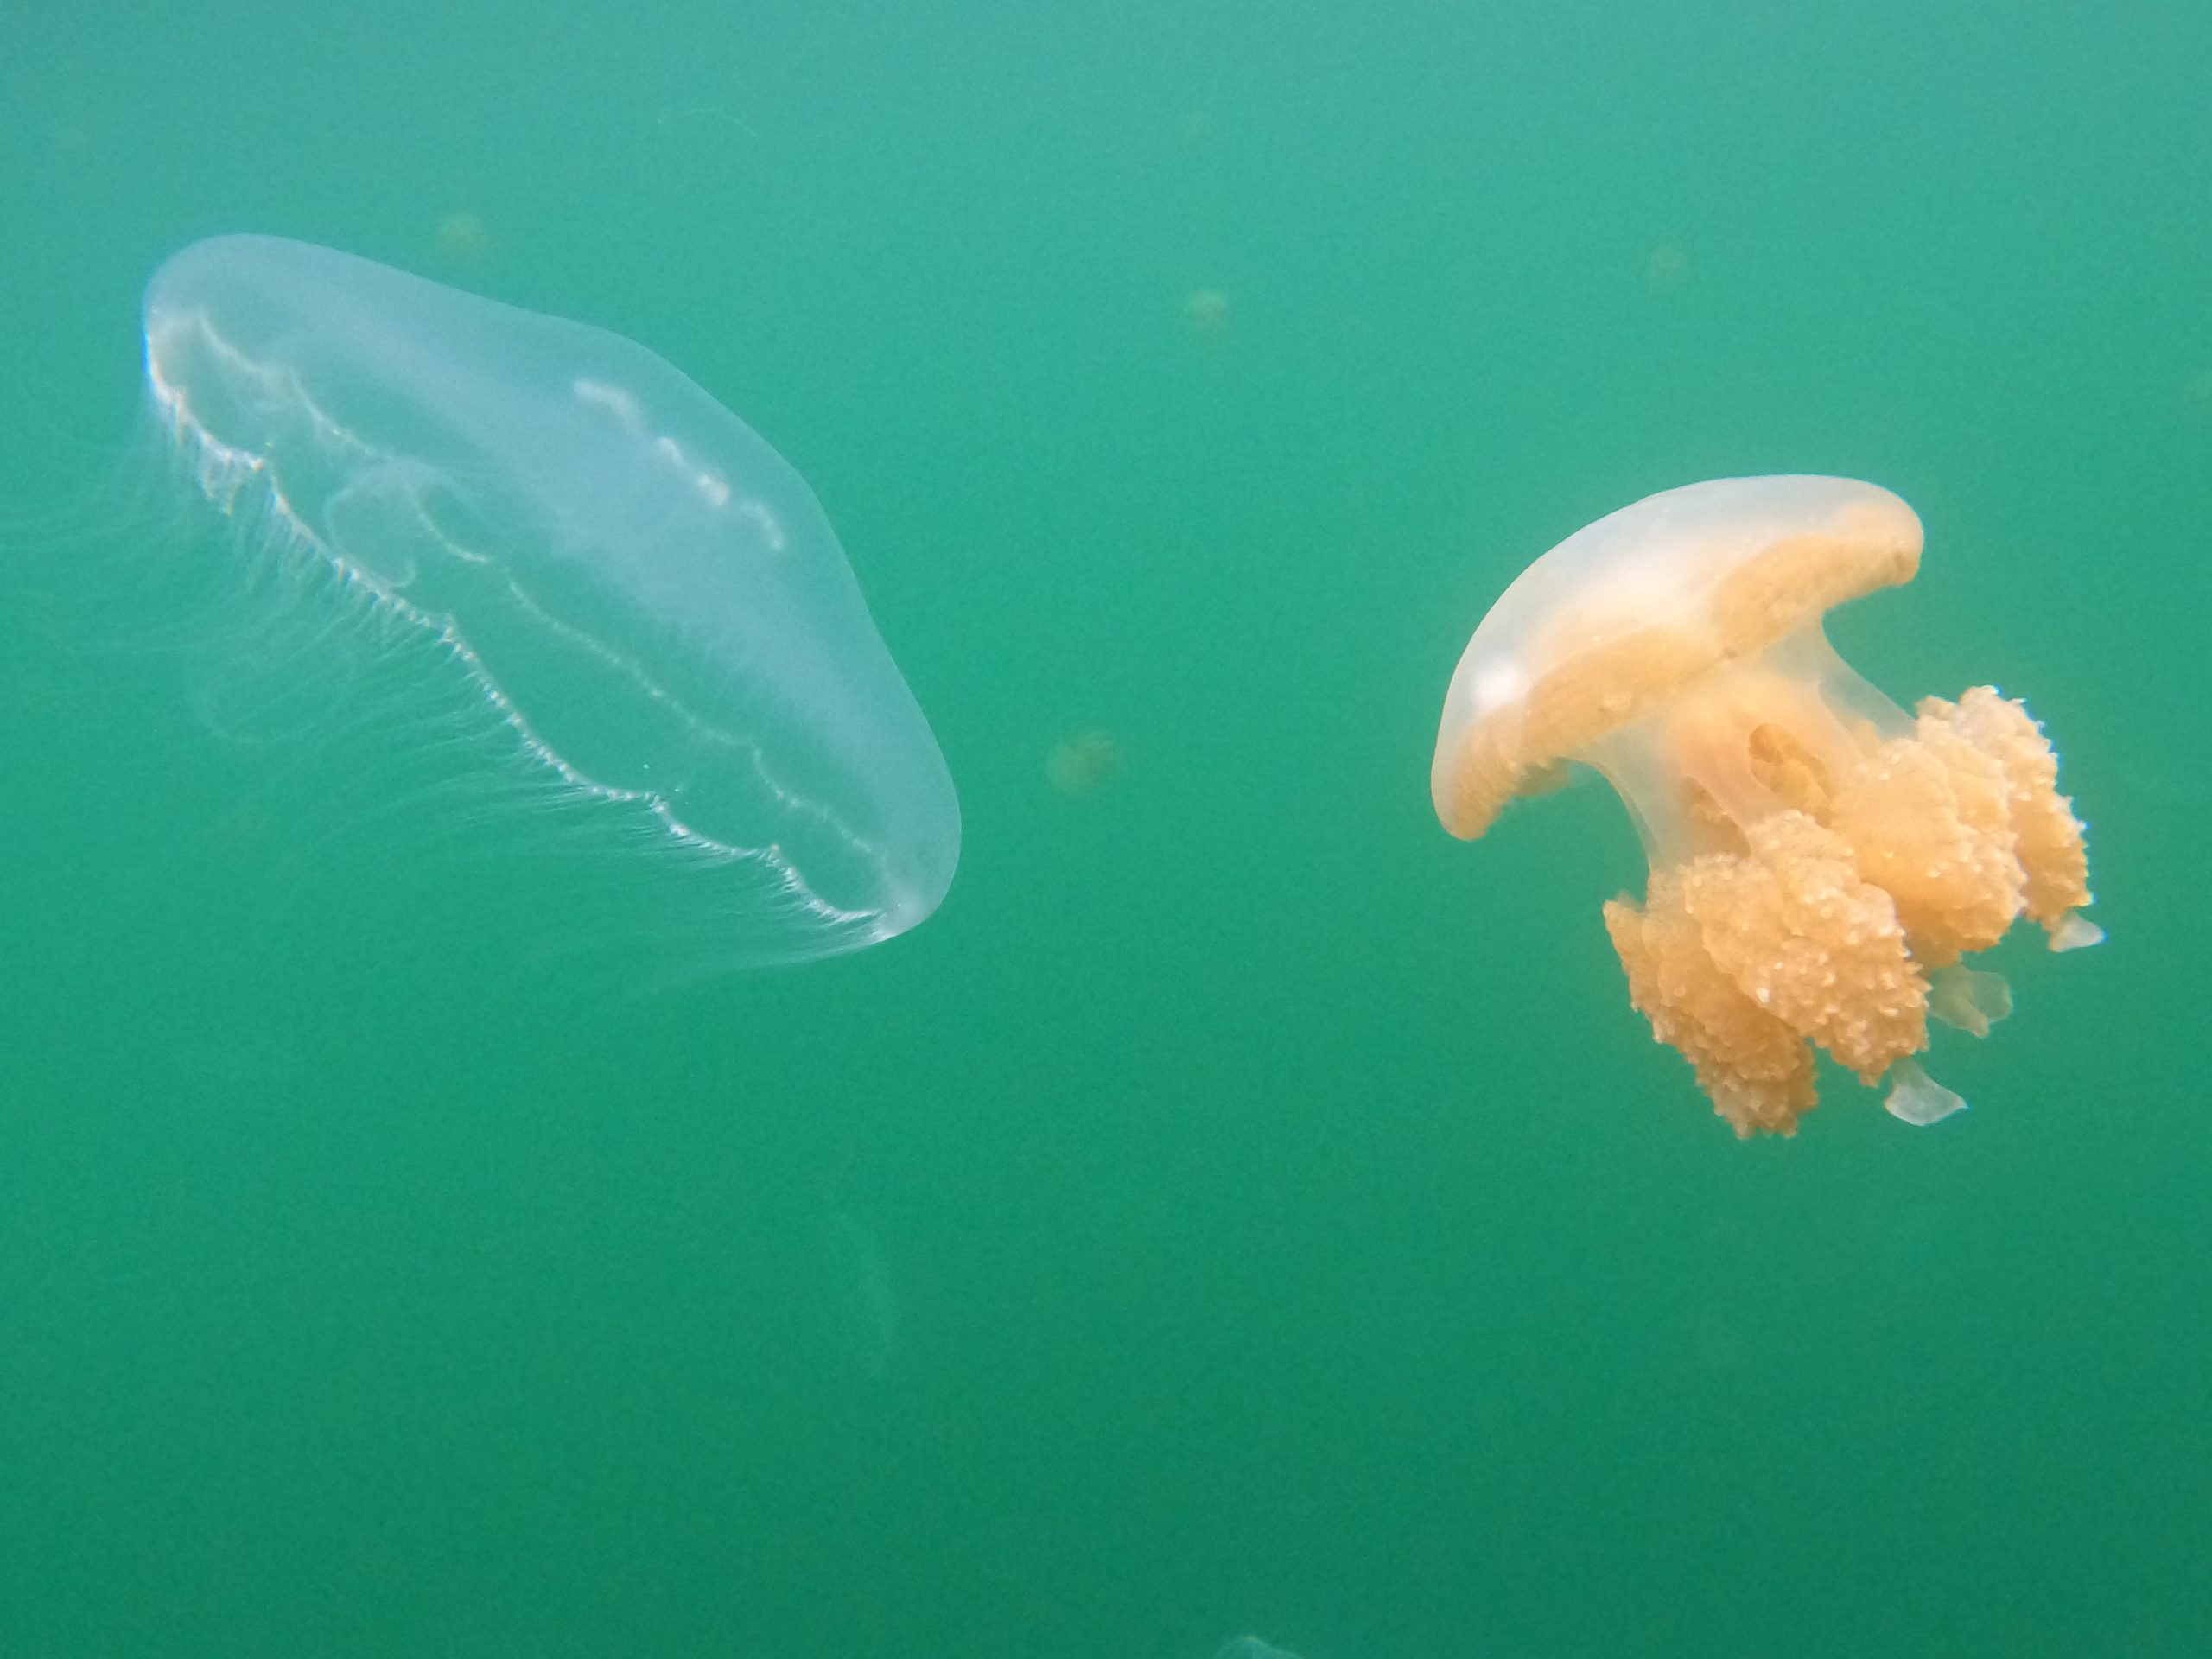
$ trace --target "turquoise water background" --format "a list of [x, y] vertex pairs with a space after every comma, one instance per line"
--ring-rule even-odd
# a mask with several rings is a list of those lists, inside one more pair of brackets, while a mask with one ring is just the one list
[[[1310, 1659], [1600, 1656], [2197, 1656], [2212, 1650], [2212, 1218], [2207, 1216], [2204, 641], [2212, 615], [2212, 10], [2192, 4], [854, 6], [9, 4], [0, 20], [0, 593], [12, 622], [0, 679], [0, 1655], [1202, 1658], [1246, 1630]], [[966, 846], [944, 908], [910, 937], [804, 969], [668, 980], [651, 933], [569, 938], [543, 871], [466, 851], [474, 826], [399, 790], [410, 733], [359, 734], [365, 783], [313, 813], [178, 684], [158, 540], [188, 533], [106, 483], [138, 438], [139, 289], [177, 247], [241, 229], [318, 241], [644, 341], [760, 428], [819, 493], [962, 789]], [[1805, 469], [1872, 478], [1913, 502], [1929, 535], [1920, 579], [1835, 618], [1842, 653], [1901, 701], [1993, 680], [2046, 721], [2090, 832], [2101, 949], [2005, 948], [2018, 1011], [1987, 1043], [1942, 1042], [1931, 1065], [1974, 1109], [1915, 1132], [1839, 1075], [1796, 1140], [1739, 1145], [1629, 1007], [1597, 909], [1643, 875], [1634, 834], [1602, 787], [1528, 804], [1473, 847], [1437, 829], [1426, 783], [1441, 691], [1475, 620], [1522, 564], [1582, 523], [1654, 489], [1713, 475]]]

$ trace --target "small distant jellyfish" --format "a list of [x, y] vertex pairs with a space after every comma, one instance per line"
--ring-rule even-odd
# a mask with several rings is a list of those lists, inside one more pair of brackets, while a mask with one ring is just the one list
[[1045, 769], [1047, 782], [1057, 793], [1071, 800], [1088, 797], [1121, 775], [1125, 765], [1125, 753], [1120, 741], [1109, 733], [1096, 730], [1078, 732], [1054, 744], [1047, 753]]
[[1647, 256], [1644, 269], [1646, 285], [1654, 289], [1670, 289], [1681, 286], [1690, 275], [1690, 261], [1685, 250], [1678, 243], [1664, 242], [1655, 246]]
[[1204, 287], [1185, 296], [1183, 309], [1186, 321], [1194, 334], [1203, 340], [1217, 340], [1228, 333], [1232, 316], [1230, 296], [1223, 289]]
[[1910, 715], [1843, 662], [1822, 632], [1829, 607], [1915, 575], [1923, 535], [1906, 503], [1873, 485], [1835, 477], [1780, 476], [1714, 480], [1656, 494], [1590, 524], [1538, 559], [1511, 584], [1477, 627], [1448, 690], [1431, 775], [1433, 802], [1445, 829], [1464, 840], [1481, 836], [1507, 803], [1582, 765], [1605, 776], [1629, 809], [1650, 862], [1645, 899], [1616, 898], [1603, 912], [1636, 1007], [1694, 1066], [1698, 1082], [1738, 1135], [1790, 1133], [1815, 1100], [1813, 1044], [1870, 1085], [1886, 1080], [1888, 1110], [1910, 1123], [1932, 1123], [1965, 1104], [1918, 1065], [1931, 1016], [1980, 1035], [2011, 1008], [2002, 977], [1965, 965], [2024, 915], [2043, 926], [2055, 951], [2097, 943], [2102, 932], [2077, 912], [2089, 902], [2082, 826], [2058, 791], [2053, 748], [2021, 703], [1978, 686], [1953, 702], [1929, 697]]
[[435, 245], [440, 255], [456, 264], [473, 265], [483, 264], [491, 252], [492, 238], [485, 221], [473, 211], [457, 210], [442, 216], [435, 230]]
[[365, 637], [401, 677], [457, 668], [474, 721], [467, 745], [430, 726], [423, 736], [482, 777], [529, 776], [538, 800], [607, 829], [611, 863], [659, 859], [683, 887], [685, 914], [711, 918], [730, 965], [802, 960], [865, 946], [908, 930], [933, 912], [953, 879], [961, 834], [956, 791], [927, 722], [876, 631], [837, 538], [806, 483], [760, 435], [677, 369], [639, 346], [594, 327], [510, 308], [331, 250], [272, 238], [238, 235], [194, 244], [160, 267], [143, 298], [145, 369], [155, 417], [204, 496], [231, 520], [249, 557], [333, 578], [281, 584], [302, 663]]

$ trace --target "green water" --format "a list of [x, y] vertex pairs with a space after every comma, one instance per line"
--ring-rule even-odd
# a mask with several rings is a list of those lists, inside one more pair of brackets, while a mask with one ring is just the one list
[[[2212, 606], [2212, 11], [2194, 4], [1272, 6], [142, 5], [0, 10], [0, 590], [14, 621], [0, 676], [0, 1656], [348, 1655], [1200, 1659], [1248, 1630], [1308, 1659], [1603, 1656], [2199, 1656], [2212, 1649], [2202, 831], [2212, 796], [2200, 657]], [[910, 937], [804, 969], [668, 981], [650, 936], [560, 938], [543, 870], [480, 859], [418, 868], [435, 800], [379, 810], [378, 779], [297, 821], [176, 683], [142, 512], [99, 483], [134, 435], [139, 288], [183, 244], [242, 229], [318, 241], [645, 341], [747, 416], [820, 493], [961, 787], [966, 844], [944, 908]], [[1438, 830], [1426, 779], [1442, 688], [1476, 618], [1522, 563], [1607, 509], [1690, 479], [1793, 469], [1866, 476], [1904, 493], [1929, 526], [1922, 576], [1836, 619], [1843, 654], [1902, 700], [1993, 679], [2046, 721], [2087, 819], [2106, 947], [2063, 957], [2009, 944], [2018, 1012], [1984, 1046], [1949, 1038], [1936, 1067], [1974, 1109], [1913, 1132], [1840, 1076], [1794, 1141], [1738, 1144], [1629, 1007], [1597, 907], [1642, 874], [1634, 835], [1602, 788], [1526, 804], [1474, 847]], [[1071, 795], [1050, 756], [1085, 733], [1120, 763]]]

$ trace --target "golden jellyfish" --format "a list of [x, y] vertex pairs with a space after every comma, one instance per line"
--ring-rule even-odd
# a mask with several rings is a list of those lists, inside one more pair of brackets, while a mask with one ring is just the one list
[[1690, 261], [1685, 250], [1678, 244], [1669, 242], [1656, 245], [1647, 256], [1644, 270], [1646, 285], [1654, 289], [1670, 289], [1681, 286], [1690, 275]]
[[1113, 735], [1101, 730], [1081, 731], [1054, 744], [1046, 755], [1045, 772], [1047, 781], [1057, 793], [1072, 800], [1090, 795], [1121, 774], [1126, 760], [1122, 745]]
[[1548, 786], [1576, 763], [1600, 772], [1627, 805], [1650, 862], [1644, 900], [1618, 897], [1603, 912], [1636, 1007], [1694, 1066], [1698, 1082], [1738, 1135], [1790, 1132], [1816, 1102], [1813, 1044], [1870, 1085], [1887, 1080], [1887, 1109], [1910, 1123], [1932, 1123], [1965, 1104], [1918, 1065], [1931, 1016], [1980, 1035], [2012, 1006], [2004, 979], [1964, 965], [2024, 915], [2043, 926], [2055, 951], [2097, 943], [2103, 933], [2077, 912], [2089, 902], [2082, 826], [2057, 788], [2056, 753], [2023, 705], [1984, 685], [1907, 713], [1843, 662], [1821, 623], [1830, 607], [1915, 575], [1923, 537], [1913, 510], [1885, 489], [1841, 477], [1776, 476], [1707, 481], [1656, 494], [1587, 525], [1537, 560], [1510, 585], [1478, 626], [1447, 690], [1432, 774], [1433, 800], [1446, 830], [1465, 840], [1481, 836], [1510, 798]]
[[1227, 333], [1231, 322], [1231, 308], [1229, 296], [1222, 289], [1208, 288], [1194, 290], [1185, 297], [1183, 308], [1186, 321], [1193, 333], [1203, 339], [1217, 339]]
[[438, 253], [448, 261], [474, 266], [484, 263], [492, 251], [492, 237], [483, 219], [472, 211], [454, 211], [442, 216], [436, 226], [435, 244]]

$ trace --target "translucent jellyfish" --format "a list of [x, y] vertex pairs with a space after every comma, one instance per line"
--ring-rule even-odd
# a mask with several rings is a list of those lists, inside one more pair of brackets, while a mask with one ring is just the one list
[[806, 483], [760, 436], [682, 373], [643, 347], [597, 328], [510, 308], [327, 249], [265, 237], [225, 237], [189, 246], [159, 269], [144, 296], [145, 370], [158, 416], [206, 497], [239, 525], [257, 557], [331, 578], [296, 586], [299, 605], [325, 607], [296, 631], [311, 650], [348, 615], [369, 619], [395, 652], [429, 641], [462, 675], [481, 711], [479, 763], [488, 772], [518, 753], [547, 793], [617, 826], [626, 857], [666, 856], [697, 877], [693, 900], [727, 932], [728, 961], [798, 960], [863, 946], [912, 927], [935, 909], [954, 874], [960, 835], [956, 791], [928, 725], [879, 636], [836, 536]]
[[1923, 545], [1919, 519], [1900, 499], [1872, 485], [1834, 477], [1781, 476], [1707, 481], [1654, 495], [1590, 524], [1537, 560], [1512, 583], [1478, 626], [1448, 688], [1431, 778], [1436, 811], [1453, 836], [1479, 837], [1510, 799], [1556, 779], [1572, 762], [1596, 769], [1618, 791], [1639, 830], [1651, 868], [1643, 903], [1620, 896], [1604, 909], [1635, 1006], [1694, 1065], [1698, 1081], [1738, 1135], [1789, 1132], [1815, 1103], [1813, 1043], [1868, 1084], [1887, 1078], [1889, 1110], [1909, 1122], [1932, 1122], [1964, 1104], [1910, 1058], [1927, 1048], [1929, 1015], [1980, 1034], [2011, 1008], [2004, 980], [1963, 965], [2025, 914], [2063, 951], [2102, 938], [2076, 911], [2089, 902], [2082, 828], [2057, 790], [2055, 753], [2022, 705], [1985, 686], [1905, 712], [1843, 663], [1821, 628], [1829, 607], [1915, 575]]

